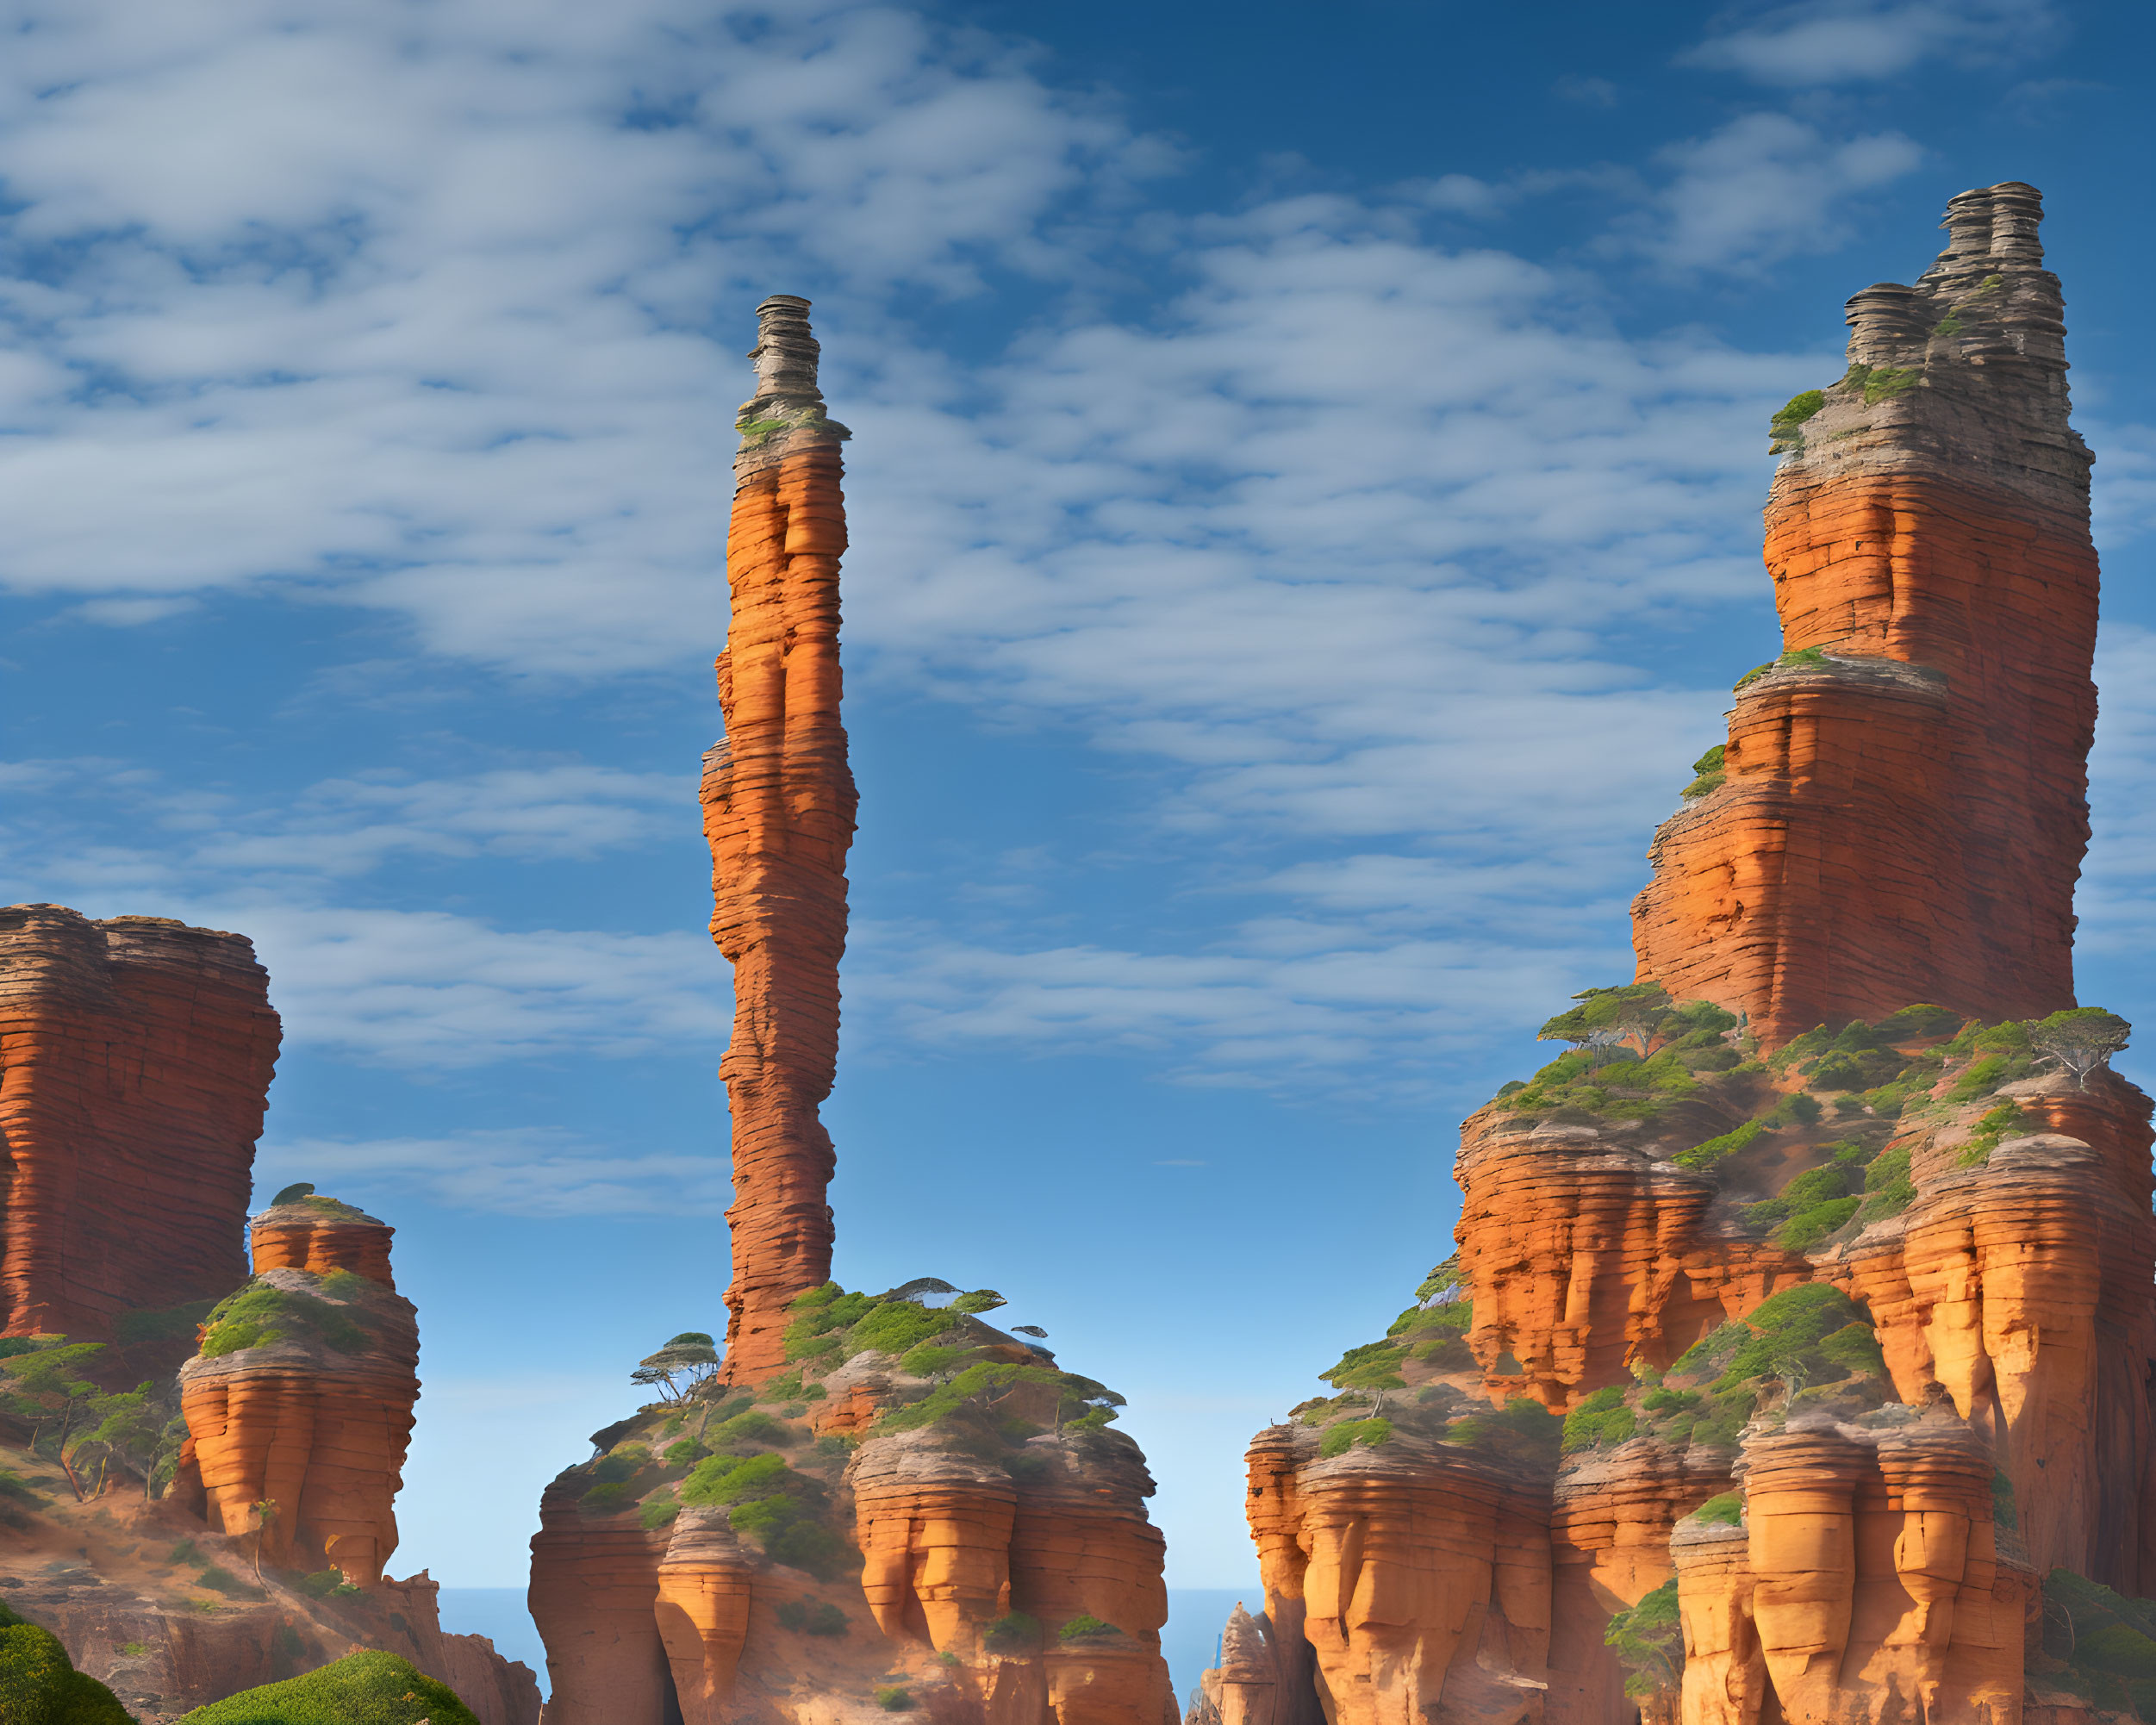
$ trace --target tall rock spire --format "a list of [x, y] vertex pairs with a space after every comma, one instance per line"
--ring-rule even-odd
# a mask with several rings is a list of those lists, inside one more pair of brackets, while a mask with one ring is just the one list
[[1948, 206], [1948, 246], [1914, 286], [1878, 283], [1848, 302], [1848, 369], [1836, 383], [1798, 395], [1774, 417], [1773, 444], [1785, 455], [1767, 503], [1766, 546], [1785, 651], [1739, 685], [1723, 765], [1655, 838], [1653, 880], [1633, 907], [1639, 978], [1744, 1012], [1770, 1047], [1823, 1022], [1874, 1017], [1916, 1000], [1994, 1018], [2035, 1016], [2072, 1004], [2072, 894], [2088, 837], [2085, 765], [2097, 706], [2090, 671], [2097, 624], [2097, 564], [2089, 531], [2089, 451], [2069, 425], [2060, 283], [2042, 265], [2036, 189], [2012, 182], [1960, 194]]
[[735, 1202], [728, 1212], [733, 1254], [725, 1375], [737, 1383], [770, 1374], [784, 1362], [782, 1336], [792, 1298], [829, 1278], [833, 1225], [826, 1197], [835, 1155], [818, 1110], [833, 1084], [839, 1012], [838, 968], [846, 937], [846, 861], [857, 803], [841, 718], [838, 564], [846, 544], [839, 444], [849, 433], [825, 414], [807, 299], [776, 295], [758, 307], [757, 394], [739, 410], [736, 492], [726, 550], [731, 620], [716, 669], [725, 738], [705, 755], [701, 798], [713, 867], [713, 937], [734, 968], [737, 1012], [721, 1073], [730, 1094]]

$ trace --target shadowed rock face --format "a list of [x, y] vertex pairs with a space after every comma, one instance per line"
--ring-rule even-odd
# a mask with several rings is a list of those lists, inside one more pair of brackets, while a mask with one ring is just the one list
[[2090, 673], [2097, 626], [2097, 565], [2089, 532], [2088, 451], [2069, 426], [2060, 284], [2042, 265], [2034, 189], [2013, 183], [1960, 195], [1947, 209], [1948, 247], [1913, 287], [1879, 284], [1849, 302], [1849, 371], [1804, 418], [1776, 427], [1787, 454], [1767, 504], [1766, 549], [1789, 658], [1739, 689], [1720, 786], [1664, 825], [1651, 852], [1654, 877], [1633, 907], [1640, 978], [1745, 1012], [1770, 1046], [1823, 1021], [1878, 1017], [1916, 1000], [1994, 1019], [2036, 1017], [2072, 1003], [2072, 893], [2088, 837], [2085, 763], [2097, 708]]
[[[1726, 747], [1654, 840], [1654, 879], [1634, 906], [1638, 983], [1590, 994], [1544, 1032], [1578, 1046], [1475, 1112], [1461, 1133], [1458, 1246], [1381, 1340], [1347, 1352], [1316, 1398], [1250, 1445], [1249, 1510], [1267, 1609], [1237, 1615], [1193, 1705], [1193, 1725], [2046, 1725], [2156, 1702], [2075, 1653], [2121, 1597], [2156, 1594], [2156, 1217], [2151, 1217], [2150, 1099], [2107, 1070], [2078, 1081], [2047, 1061], [2043, 1017], [2072, 1004], [2072, 892], [2084, 848], [2097, 573], [2087, 532], [2087, 451], [2068, 426], [2059, 283], [2041, 268], [2034, 190], [2008, 184], [1954, 199], [1947, 252], [1914, 287], [1876, 286], [1851, 302], [1850, 373], [1780, 414], [1766, 547], [1789, 653], [1740, 684]], [[2156, 1645], [2120, 1617], [2120, 1645]]]
[[165, 1308], [224, 1294], [246, 1275], [238, 1236], [280, 1033], [263, 972], [246, 937], [143, 916], [94, 922], [61, 906], [30, 905], [0, 908], [0, 1182], [4, 1214], [0, 1285], [8, 1336], [62, 1332], [83, 1340], [104, 1337], [122, 1311]]
[[788, 1302], [829, 1278], [832, 1228], [826, 1197], [834, 1155], [818, 1112], [834, 1080], [839, 1012], [838, 967], [846, 937], [846, 863], [857, 803], [840, 713], [838, 560], [846, 545], [839, 444], [846, 431], [826, 418], [816, 380], [818, 350], [801, 299], [777, 296], [759, 307], [758, 394], [740, 410], [743, 439], [726, 556], [731, 606], [726, 648], [716, 665], [726, 737], [705, 756], [701, 797], [713, 869], [713, 937], [734, 967], [736, 1008], [732, 1037], [721, 1068], [730, 1095], [736, 1201], [728, 1213], [733, 1249], [726, 1371], [732, 1381], [751, 1381], [779, 1367]]

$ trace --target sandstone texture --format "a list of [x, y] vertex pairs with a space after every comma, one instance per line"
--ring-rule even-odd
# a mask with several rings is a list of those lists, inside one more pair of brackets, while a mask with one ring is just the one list
[[1949, 246], [1912, 288], [1882, 283], [1850, 301], [1849, 370], [1837, 383], [1793, 402], [1775, 429], [1785, 450], [1767, 506], [1767, 555], [1785, 634], [1785, 657], [1740, 687], [1719, 782], [1656, 835], [1654, 879], [1634, 907], [1640, 979], [1742, 1012], [1769, 1043], [1832, 1019], [1876, 1018], [1914, 1000], [1991, 1018], [2028, 1018], [2072, 1004], [2072, 892], [2087, 839], [2085, 760], [2093, 730], [2097, 570], [2088, 526], [2088, 451], [2069, 425], [2061, 293], [2036, 238], [2041, 204], [2033, 187], [2010, 184], [1963, 194], [1948, 207]]
[[531, 1605], [550, 1652], [549, 1725], [634, 1725], [882, 1716], [878, 1694], [898, 1691], [932, 1716], [995, 1725], [1164, 1725], [1175, 1710], [1158, 1635], [1167, 1615], [1162, 1540], [1143, 1510], [1153, 1486], [1135, 1443], [1108, 1427], [1119, 1399], [1095, 1382], [1058, 1369], [1051, 1354], [959, 1309], [909, 1297], [849, 1294], [829, 1284], [796, 1298], [783, 1336], [789, 1369], [749, 1392], [712, 1377], [594, 1435], [595, 1455], [549, 1487], [533, 1551]]
[[1779, 414], [1766, 545], [1787, 651], [1741, 682], [1729, 732], [1654, 843], [1654, 880], [1635, 904], [1636, 981], [1582, 993], [1541, 1033], [1571, 1049], [1501, 1092], [1462, 1127], [1457, 1245], [1380, 1339], [1347, 1350], [1316, 1397], [1250, 1444], [1249, 1508], [1265, 1609], [1237, 1613], [1190, 1708], [1193, 1725], [2048, 1725], [2156, 1716], [2156, 1263], [2149, 1099], [2074, 1039], [2128, 1027], [2072, 1006], [2072, 894], [2084, 850], [2097, 574], [2088, 534], [2087, 451], [2068, 426], [2059, 284], [2041, 268], [2034, 190], [2008, 184], [1954, 199], [1947, 252], [1913, 288], [1876, 286], [1852, 301], [1848, 374]]
[[[358, 1586], [377, 1585], [398, 1541], [394, 1508], [419, 1393], [417, 1322], [412, 1306], [381, 1281], [342, 1267], [323, 1274], [271, 1267], [213, 1312], [205, 1324], [202, 1349], [179, 1373], [181, 1403], [189, 1433], [173, 1490], [229, 1536], [258, 1526], [265, 1560], [284, 1565], [319, 1557]], [[331, 1199], [309, 1199], [291, 1208], [315, 1207], [329, 1214], [344, 1240], [372, 1232], [377, 1245], [349, 1253], [358, 1261], [387, 1263], [387, 1226]], [[279, 1246], [292, 1236], [276, 1210], [258, 1219], [255, 1236]], [[265, 1522], [257, 1505], [275, 1504]]]
[[25, 905], [0, 908], [0, 1296], [5, 1299], [5, 1335], [106, 1339], [121, 1312], [170, 1308], [223, 1295], [245, 1276], [237, 1223], [246, 1211], [253, 1155], [281, 1033], [263, 972], [246, 938], [147, 916], [92, 921], [61, 906]]
[[717, 670], [725, 736], [705, 757], [701, 796], [713, 873], [713, 937], [733, 967], [737, 1011], [723, 1068], [731, 1107], [735, 1202], [728, 1215], [733, 1249], [726, 1372], [738, 1382], [778, 1368], [788, 1303], [829, 1277], [833, 1227], [826, 1199], [834, 1153], [818, 1112], [834, 1080], [839, 1012], [838, 968], [846, 935], [846, 862], [857, 806], [840, 711], [839, 560], [846, 544], [838, 426], [826, 419], [817, 383], [819, 349], [807, 323], [807, 302], [780, 295], [758, 308], [757, 393], [741, 410], [742, 447], [726, 552], [731, 620]]

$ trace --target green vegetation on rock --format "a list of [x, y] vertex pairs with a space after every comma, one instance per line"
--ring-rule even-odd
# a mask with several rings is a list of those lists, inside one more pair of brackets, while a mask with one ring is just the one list
[[1337, 1423], [1327, 1428], [1320, 1445], [1320, 1457], [1330, 1459], [1344, 1454], [1352, 1446], [1375, 1447], [1386, 1443], [1394, 1429], [1393, 1422], [1380, 1416], [1368, 1418]]
[[305, 1293], [290, 1292], [258, 1280], [215, 1306], [208, 1316], [199, 1354], [204, 1358], [216, 1358], [286, 1339], [310, 1341], [346, 1354], [362, 1353], [369, 1342], [365, 1330], [343, 1308]]
[[1692, 800], [1708, 794], [1720, 788], [1726, 779], [1725, 763], [1726, 744], [1716, 744], [1701, 756], [1693, 764], [1694, 779], [1679, 794], [1684, 800]]
[[1562, 1419], [1561, 1446], [1565, 1454], [1588, 1448], [1614, 1446], [1636, 1435], [1639, 1422], [1625, 1401], [1627, 1392], [1623, 1386], [1611, 1386], [1592, 1392]]
[[47, 1628], [27, 1622], [4, 1604], [0, 1604], [0, 1725], [134, 1725], [134, 1721], [106, 1685], [75, 1670], [63, 1645]]
[[1741, 1525], [1744, 1514], [1744, 1501], [1739, 1494], [1732, 1492], [1720, 1494], [1709, 1499], [1692, 1513], [1693, 1518], [1705, 1523], [1732, 1526]]
[[184, 1715], [180, 1725], [479, 1725], [476, 1716], [449, 1688], [421, 1672], [408, 1661], [380, 1649], [358, 1652], [302, 1676], [244, 1691]]
[[2031, 1660], [2031, 1667], [2102, 1709], [2147, 1720], [2156, 1719], [2156, 1603], [2129, 1598], [2062, 1568], [2053, 1568], [2042, 1584], [2041, 1661]]
[[1612, 1648], [1627, 1672], [1623, 1693], [1642, 1702], [1652, 1697], [1673, 1697], [1681, 1685], [1685, 1661], [1676, 1579], [1673, 1576], [1629, 1609], [1613, 1612], [1605, 1633], [1605, 1644]]

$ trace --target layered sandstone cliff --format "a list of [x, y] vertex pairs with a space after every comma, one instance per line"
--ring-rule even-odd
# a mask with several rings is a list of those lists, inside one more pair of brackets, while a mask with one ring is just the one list
[[[308, 1196], [256, 1217], [252, 1232], [269, 1265], [209, 1316], [198, 1354], [181, 1368], [178, 1383], [188, 1435], [173, 1491], [228, 1536], [254, 1531], [265, 1560], [282, 1566], [327, 1564], [359, 1587], [378, 1584], [398, 1541], [394, 1507], [419, 1395], [416, 1313], [387, 1283], [388, 1226], [331, 1199]], [[381, 1280], [340, 1264], [323, 1272], [287, 1267], [295, 1238], [340, 1245], [336, 1256], [380, 1268]]]
[[1326, 1376], [1333, 1390], [1252, 1443], [1249, 1508], [1266, 1609], [1237, 1620], [1192, 1706], [1199, 1718], [1348, 1725], [1423, 1719], [1573, 1725], [1987, 1725], [2155, 1715], [2156, 1537], [2156, 1263], [2148, 1099], [2102, 1065], [2126, 1027], [2072, 1006], [2072, 893], [2084, 845], [2097, 572], [2087, 535], [2086, 451], [2067, 426], [2058, 283], [2041, 268], [2034, 191], [2009, 184], [1955, 199], [1947, 252], [1914, 289], [1872, 288], [1853, 302], [1849, 373], [1780, 414], [1767, 548], [1789, 651], [1740, 683], [1729, 731], [1654, 842], [1654, 879], [1634, 906], [1638, 980], [1584, 994], [1542, 1032], [1574, 1047], [1477, 1112], [1461, 1131], [1458, 1248], [1381, 1340], [1349, 1350]]
[[[798, 1298], [788, 1319], [789, 1370], [747, 1392], [711, 1378], [595, 1435], [597, 1454], [548, 1488], [534, 1544], [530, 1602], [550, 1653], [550, 1725], [704, 1725], [773, 1715], [807, 1721], [891, 1704], [892, 1697], [1003, 1725], [1156, 1725], [1174, 1711], [1157, 1634], [1166, 1617], [1162, 1541], [1143, 1508], [1153, 1488], [1134, 1443], [1106, 1426], [1118, 1400], [1095, 1382], [1059, 1370], [1047, 1352], [956, 1308], [898, 1296], [871, 1298], [826, 1286]], [[851, 1411], [838, 1429], [819, 1418], [834, 1404]]]
[[2041, 203], [2033, 187], [2010, 184], [1962, 194], [1947, 209], [1948, 247], [1913, 287], [1879, 284], [1849, 302], [1848, 371], [1834, 384], [1798, 396], [1775, 421], [1782, 461], [1767, 504], [1767, 555], [1784, 632], [1784, 657], [1740, 686], [1718, 779], [1656, 835], [1654, 879], [1635, 907], [1640, 978], [1745, 1012], [1770, 1044], [1830, 1019], [1877, 1018], [1914, 1000], [1989, 1018], [2027, 1018], [2072, 1004], [2072, 892], [2088, 836], [2085, 763], [2094, 723], [2097, 567], [2089, 532], [2088, 450], [2069, 426], [2061, 293], [2036, 238]]
[[246, 938], [147, 916], [92, 921], [61, 906], [27, 905], [0, 908], [0, 1286], [8, 1336], [53, 1333], [104, 1339], [122, 1311], [169, 1308], [223, 1295], [246, 1275], [238, 1236], [280, 1032], [264, 974]]
[[840, 713], [838, 564], [845, 543], [839, 426], [826, 418], [817, 380], [819, 347], [807, 326], [807, 301], [778, 295], [758, 307], [757, 392], [738, 415], [743, 439], [726, 556], [731, 604], [726, 646], [716, 665], [725, 736], [705, 757], [701, 796], [713, 865], [713, 937], [734, 968], [736, 1006], [732, 1036], [721, 1068], [731, 1108], [735, 1201], [728, 1214], [733, 1248], [726, 1371], [738, 1382], [778, 1367], [788, 1302], [829, 1277], [833, 1225], [826, 1199], [834, 1153], [818, 1112], [834, 1080], [839, 1009], [838, 968], [846, 934], [846, 861], [857, 805]]

